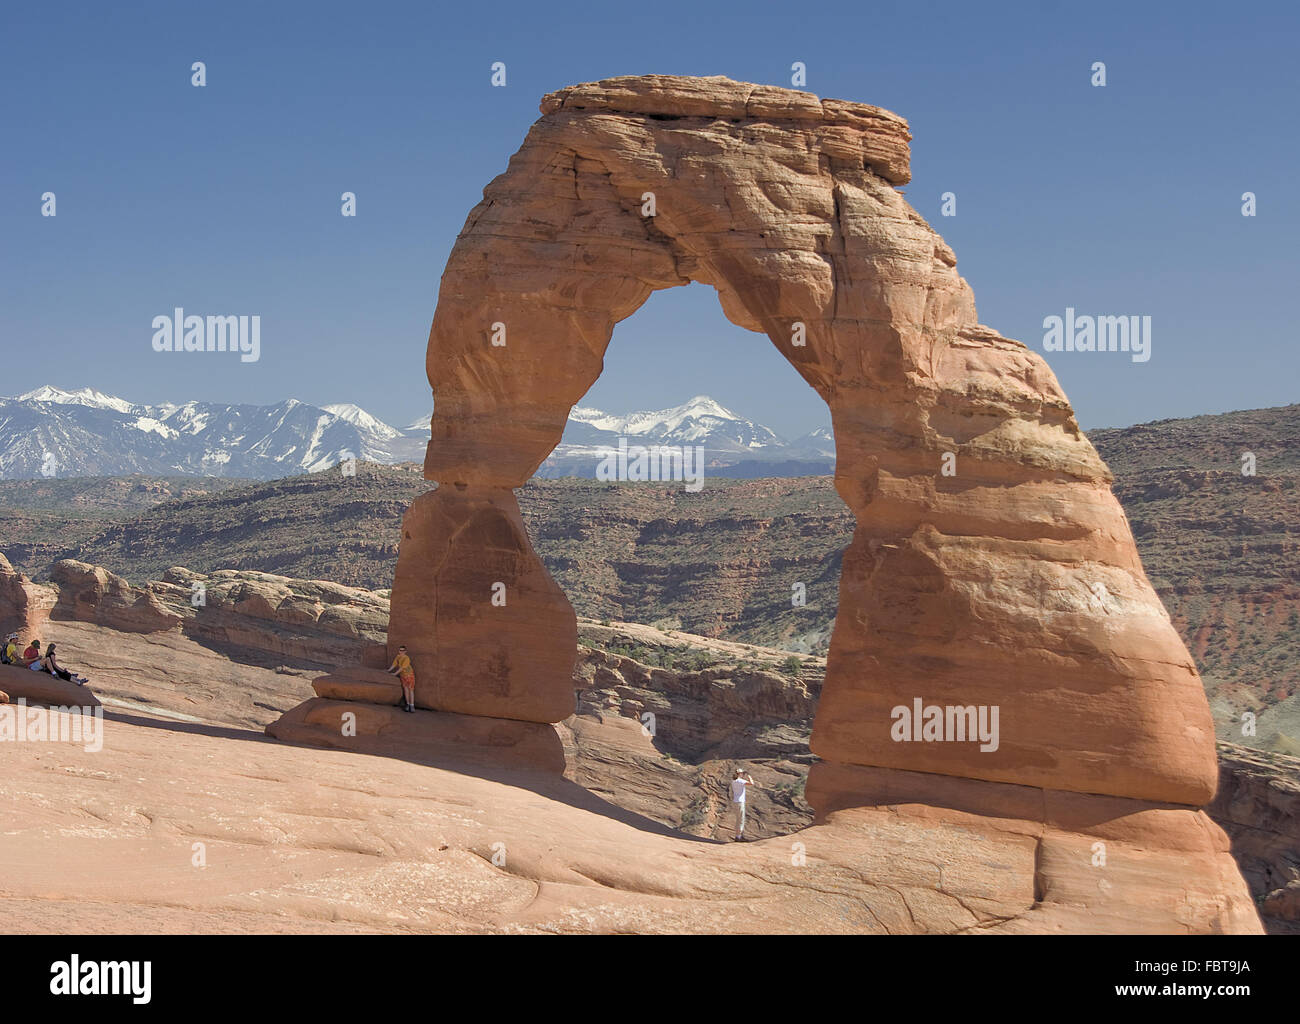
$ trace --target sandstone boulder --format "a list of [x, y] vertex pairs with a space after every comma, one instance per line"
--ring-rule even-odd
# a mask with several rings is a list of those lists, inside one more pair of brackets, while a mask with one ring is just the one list
[[266, 728], [268, 734], [282, 741], [409, 759], [428, 763], [451, 762], [484, 768], [538, 771], [558, 775], [564, 773], [566, 762], [562, 743], [553, 725], [422, 710], [410, 714], [398, 708], [346, 700], [340, 701], [318, 697], [298, 705]]
[[63, 680], [44, 672], [38, 672], [22, 667], [0, 665], [0, 678], [3, 682], [3, 690], [13, 702], [23, 698], [30, 703], [58, 706], [69, 706], [94, 707], [101, 703], [89, 686], [80, 686], [75, 683]]
[[368, 669], [363, 666], [340, 670], [313, 680], [313, 690], [320, 697], [336, 700], [356, 701], [377, 704], [397, 705], [402, 699], [402, 689], [397, 677], [377, 669]]
[[17, 631], [24, 642], [34, 637], [39, 638], [42, 627], [48, 620], [57, 596], [53, 589], [33, 583], [28, 577], [14, 569], [4, 555], [0, 553], [0, 641], [11, 632]]
[[327, 581], [304, 580], [248, 570], [221, 570], [205, 574], [174, 566], [147, 588], [164, 606], [184, 619], [184, 631], [200, 641], [220, 646], [230, 645], [269, 656], [326, 665], [355, 663], [366, 649], [382, 643], [387, 629], [388, 601], [375, 593]]
[[1261, 903], [1260, 910], [1265, 920], [1273, 920], [1277, 922], [1287, 922], [1295, 930], [1300, 930], [1300, 902], [1300, 879], [1290, 881], [1284, 886], [1269, 892]]
[[180, 624], [182, 616], [165, 608], [153, 594], [136, 589], [127, 581], [106, 569], [66, 558], [54, 564], [50, 571], [51, 580], [58, 586], [58, 600], [52, 613], [53, 617], [94, 623], [122, 631], [147, 633], [170, 629]]

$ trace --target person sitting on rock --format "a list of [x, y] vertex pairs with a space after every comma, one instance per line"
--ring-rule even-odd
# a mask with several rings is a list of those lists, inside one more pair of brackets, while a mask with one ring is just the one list
[[415, 677], [411, 661], [407, 653], [407, 649], [404, 645], [398, 647], [398, 653], [387, 672], [398, 675], [402, 688], [404, 708], [407, 712], [415, 712], [414, 693]]
[[41, 660], [40, 643], [38, 639], [33, 639], [23, 653], [21, 657], [21, 662], [24, 667], [30, 667], [34, 664], [38, 664]]
[[55, 655], [56, 645], [51, 642], [48, 647], [44, 658], [40, 660], [41, 669], [58, 678], [73, 682], [82, 687], [89, 681], [87, 677], [75, 675], [58, 665]]
[[20, 655], [18, 645], [18, 635], [12, 632], [5, 640], [3, 649], [0, 653], [0, 662], [5, 664], [16, 665], [20, 663]]

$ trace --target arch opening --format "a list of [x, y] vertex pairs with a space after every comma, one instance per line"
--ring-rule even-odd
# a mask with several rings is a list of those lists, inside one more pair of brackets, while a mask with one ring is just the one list
[[[534, 536], [552, 573], [581, 616], [660, 626], [709, 638], [825, 656], [838, 597], [839, 563], [852, 528], [852, 512], [830, 486], [831, 461], [791, 460], [784, 440], [766, 427], [772, 405], [804, 390], [811, 401], [782, 421], [799, 430], [829, 426], [829, 412], [818, 394], [790, 372], [780, 355], [744, 329], [719, 330], [713, 290], [694, 286], [654, 293], [645, 306], [615, 328], [600, 378], [581, 399], [562, 446], [545, 461], [541, 477], [569, 477], [568, 490], [548, 490], [546, 502], [564, 502], [565, 518], [544, 537]], [[664, 352], [653, 343], [682, 322], [694, 325]], [[664, 412], [636, 418], [595, 414], [660, 406]], [[686, 361], [698, 354], [703, 365], [691, 364], [686, 378], [660, 370]], [[762, 410], [753, 421], [744, 418], [743, 396], [753, 394]], [[640, 382], [655, 373], [659, 390], [646, 393]], [[635, 473], [638, 451], [654, 457], [641, 459], [642, 474]], [[675, 298], [653, 308], [660, 294]], [[592, 398], [608, 383], [599, 406]], [[628, 446], [620, 463], [618, 442]], [[531, 484], [550, 487], [536, 476]]]

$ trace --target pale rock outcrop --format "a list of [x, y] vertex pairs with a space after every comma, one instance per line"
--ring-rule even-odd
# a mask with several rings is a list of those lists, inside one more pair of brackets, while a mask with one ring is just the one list
[[170, 629], [180, 624], [182, 616], [164, 607], [154, 595], [136, 588], [123, 578], [103, 568], [71, 559], [55, 562], [50, 571], [50, 578], [58, 588], [58, 600], [52, 613], [53, 618], [91, 622], [121, 631], [147, 633]]
[[167, 571], [162, 579], [138, 588], [105, 568], [67, 559], [52, 566], [50, 576], [58, 589], [48, 591], [55, 618], [93, 623], [122, 631], [147, 633], [178, 628], [198, 641], [219, 646], [236, 646], [269, 658], [282, 658], [322, 665], [356, 662], [385, 640], [389, 613], [388, 600], [372, 592], [327, 581], [309, 581], [252, 571], [221, 570], [206, 575], [175, 566]]
[[819, 660], [814, 658], [811, 683], [782, 676], [775, 668], [721, 663], [693, 670], [647, 666], [625, 656], [582, 646], [573, 672], [581, 713], [612, 714], [641, 721], [646, 714], [654, 715], [656, 742], [675, 756], [695, 761], [727, 757], [802, 756], [808, 760], [807, 728], [815, 711], [820, 683]]
[[24, 644], [30, 639], [40, 637], [42, 627], [48, 620], [56, 601], [56, 592], [50, 587], [33, 583], [27, 576], [15, 570], [4, 555], [0, 553], [0, 641], [11, 632], [18, 632]]
[[170, 610], [184, 618], [184, 632], [202, 642], [237, 646], [271, 656], [326, 665], [356, 663], [365, 650], [383, 642], [388, 623], [388, 601], [372, 592], [322, 580], [305, 580], [246, 570], [220, 570], [205, 574], [174, 566], [160, 580], [149, 583], [149, 592]]

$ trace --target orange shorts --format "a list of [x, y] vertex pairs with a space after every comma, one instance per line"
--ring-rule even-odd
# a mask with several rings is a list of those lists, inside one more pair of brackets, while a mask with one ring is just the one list
[[415, 682], [415, 678], [413, 673], [400, 674], [399, 679], [402, 685], [409, 687], [413, 686]]

